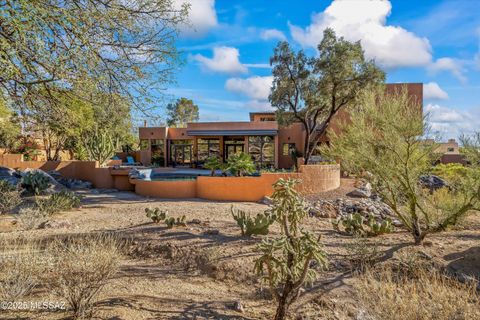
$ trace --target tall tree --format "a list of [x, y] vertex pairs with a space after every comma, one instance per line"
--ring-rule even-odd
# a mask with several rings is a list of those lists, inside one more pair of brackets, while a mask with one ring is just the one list
[[421, 106], [409, 97], [406, 89], [397, 94], [385, 95], [383, 88], [362, 94], [360, 107], [351, 111], [351, 123], [342, 123], [341, 132], [337, 134], [332, 132], [332, 146], [322, 146], [322, 152], [333, 158], [340, 158], [343, 169], [362, 177], [370, 183], [374, 190], [393, 211], [413, 237], [416, 244], [420, 244], [428, 234], [442, 231], [458, 222], [473, 210], [480, 211], [480, 151], [480, 134], [463, 140], [471, 165], [466, 167], [463, 174], [446, 178], [449, 186], [437, 189], [422, 181], [431, 173], [432, 165], [439, 156], [435, 154], [436, 144], [425, 143], [421, 135], [427, 134], [426, 117], [421, 115]]
[[0, 153], [4, 152], [8, 152], [14, 149], [19, 146], [19, 138], [21, 131], [20, 125], [17, 119], [13, 113], [7, 106], [5, 99], [0, 95]]
[[366, 61], [360, 42], [353, 43], [349, 42], [342, 37], [337, 38], [332, 29], [325, 29], [321, 43], [317, 46], [319, 54], [316, 58], [307, 57], [303, 51], [296, 53], [292, 50], [287, 42], [279, 42], [269, 63], [273, 66], [273, 85], [269, 99], [272, 105], [276, 108], [279, 121], [287, 125], [296, 122], [301, 122], [305, 130], [304, 151], [305, 162], [308, 163], [321, 138], [327, 131], [334, 117], [342, 109], [354, 106], [361, 91], [369, 87], [383, 82], [385, 77], [383, 72], [377, 67], [373, 61]]
[[198, 105], [194, 104], [192, 100], [185, 98], [179, 98], [175, 103], [171, 103], [167, 105], [167, 125], [171, 127], [185, 127], [188, 122], [195, 122], [199, 120], [199, 110]]
[[183, 5], [180, 10], [175, 9], [174, 0], [138, 0], [134, 1], [114, 0], [36, 0], [17, 0], [15, 1], [2, 1], [0, 5], [0, 82], [0, 88], [21, 107], [26, 107], [22, 102], [34, 95], [43, 94], [45, 99], [53, 99], [50, 89], [60, 86], [82, 91], [90, 87], [77, 82], [86, 80], [96, 85], [96, 90], [110, 94], [119, 94], [129, 99], [132, 104], [143, 110], [157, 97], [162, 96], [157, 89], [171, 80], [172, 74], [179, 60], [175, 44], [179, 24], [185, 23], [189, 6]]

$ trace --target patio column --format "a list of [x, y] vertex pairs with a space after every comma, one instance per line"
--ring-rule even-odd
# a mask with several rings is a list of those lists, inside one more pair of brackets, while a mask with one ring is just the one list
[[274, 165], [277, 170], [279, 167], [279, 156], [280, 152], [282, 152], [280, 147], [279, 144], [279, 140], [278, 135], [275, 135], [274, 138]]

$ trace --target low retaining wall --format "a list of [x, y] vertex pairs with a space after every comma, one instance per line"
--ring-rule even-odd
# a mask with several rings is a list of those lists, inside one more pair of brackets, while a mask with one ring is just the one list
[[[133, 190], [133, 186], [128, 183], [128, 177], [126, 180], [128, 187], [124, 183], [116, 183], [115, 177], [111, 175], [109, 167], [100, 167], [97, 161], [23, 161], [23, 156], [20, 154], [5, 154], [0, 156], [0, 166], [23, 170], [30, 168], [31, 169], [40, 169], [46, 172], [54, 170], [58, 171], [63, 176], [67, 178], [84, 180], [89, 181], [97, 188], [117, 188], [117, 185], [121, 187], [123, 186], [126, 188], [118, 188], [121, 190]], [[122, 164], [120, 160], [113, 160], [109, 162], [109, 166]]]
[[162, 198], [200, 198], [209, 200], [224, 201], [259, 201], [265, 196], [269, 196], [273, 193], [273, 189], [272, 185], [281, 178], [293, 178], [302, 180], [297, 189], [303, 194], [312, 194], [337, 189], [340, 185], [340, 165], [309, 165], [307, 166], [301, 166], [299, 173], [265, 173], [258, 177], [218, 177], [200, 176], [196, 180], [184, 181], [160, 181], [138, 180], [130, 180], [135, 186], [135, 191], [138, 195]]

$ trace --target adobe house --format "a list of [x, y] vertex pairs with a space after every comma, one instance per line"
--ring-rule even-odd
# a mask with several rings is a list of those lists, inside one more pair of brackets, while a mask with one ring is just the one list
[[[304, 137], [305, 133], [300, 123], [295, 123], [287, 127], [278, 125], [273, 112], [256, 112], [250, 114], [250, 122], [206, 122], [188, 123], [186, 128], [150, 127], [140, 127], [139, 132], [141, 155], [140, 161], [146, 165], [154, 163], [160, 166], [200, 166], [209, 156], [217, 156], [226, 161], [229, 156], [238, 152], [244, 152], [250, 154], [255, 162], [260, 167], [289, 168], [293, 167], [293, 160], [290, 151], [295, 150], [303, 154]], [[423, 102], [423, 83], [409, 83], [407, 84], [387, 84], [386, 89], [387, 93], [399, 91], [405, 86], [409, 95], [422, 106]], [[347, 116], [345, 112], [337, 114], [338, 119]], [[328, 143], [328, 137], [321, 138], [321, 143]], [[334, 122], [331, 129], [335, 130]]]

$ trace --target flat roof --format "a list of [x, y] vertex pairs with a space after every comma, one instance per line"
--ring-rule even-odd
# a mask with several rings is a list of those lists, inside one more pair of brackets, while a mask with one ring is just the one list
[[277, 135], [278, 131], [273, 129], [265, 130], [258, 130], [253, 129], [249, 130], [187, 130], [187, 134], [190, 136], [248, 136], [255, 135], [272, 136]]

